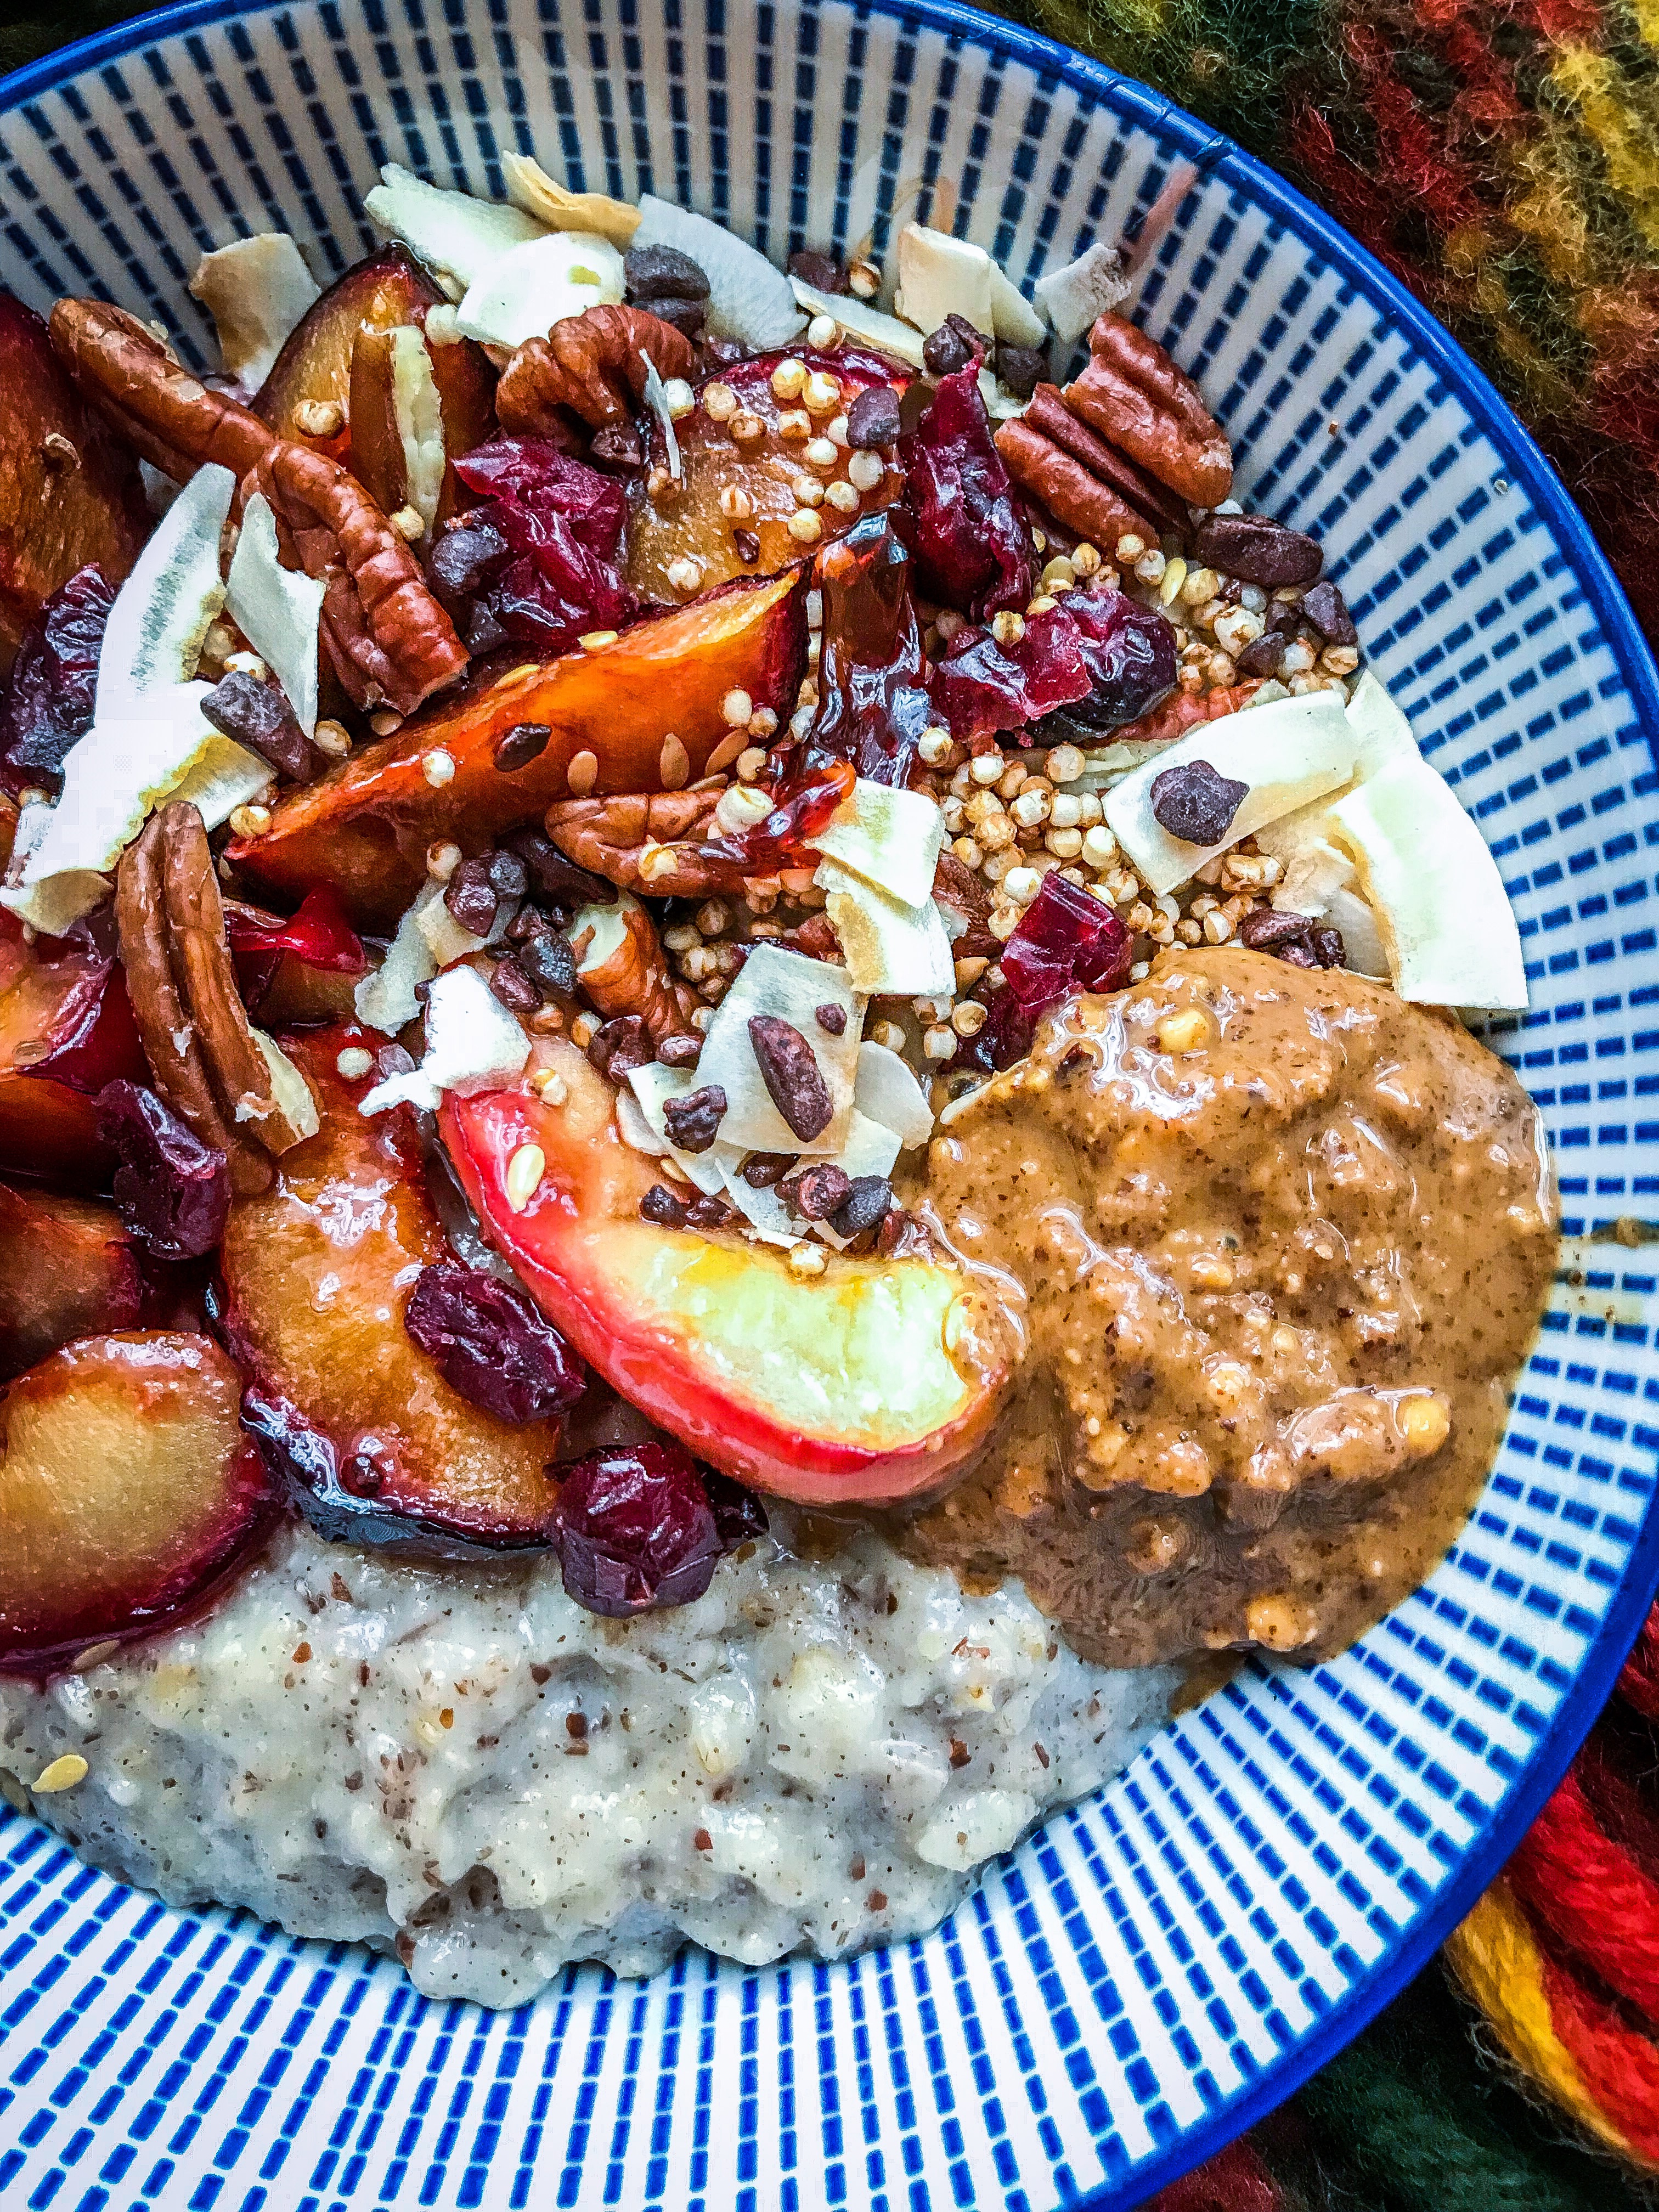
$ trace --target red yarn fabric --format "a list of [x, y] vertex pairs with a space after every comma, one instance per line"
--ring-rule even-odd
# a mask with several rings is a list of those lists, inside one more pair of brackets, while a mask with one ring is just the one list
[[1659, 1720], [1659, 1608], [1656, 1608], [1647, 1618], [1622, 1670], [1617, 1686], [1617, 1695], [1648, 1718]]
[[1608, 1988], [1637, 2006], [1647, 2020], [1659, 2021], [1659, 1885], [1651, 1881], [1599, 1827], [1575, 1773], [1570, 1772], [1513, 1856], [1506, 1875], [1533, 1921], [1549, 1929], [1567, 1949], [1590, 1966]]
[[1237, 2142], [1202, 2167], [1185, 2176], [1148, 2202], [1147, 2212], [1289, 2212], [1289, 2200], [1247, 2139]]
[[1554, 2033], [1577, 2068], [1588, 2090], [1634, 2149], [1649, 2160], [1659, 2161], [1659, 2048], [1620, 2017], [1615, 2007], [1590, 1990], [1559, 1960], [1546, 1957], [1543, 1972]]

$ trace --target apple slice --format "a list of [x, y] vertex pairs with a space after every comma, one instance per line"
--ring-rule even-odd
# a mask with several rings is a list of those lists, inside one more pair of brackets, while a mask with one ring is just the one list
[[96, 1181], [113, 1169], [113, 1157], [97, 1139], [97, 1095], [106, 1082], [119, 1077], [146, 1084], [149, 1079], [118, 962], [86, 927], [64, 939], [26, 943], [22, 924], [0, 909], [0, 1168], [79, 1184]]
[[[540, 1056], [564, 1083], [564, 1102], [553, 1107], [528, 1087], [444, 1101], [440, 1127], [463, 1185], [486, 1231], [549, 1316], [602, 1376], [650, 1418], [717, 1468], [760, 1489], [815, 1505], [894, 1500], [939, 1485], [985, 1443], [1003, 1395], [1009, 1368], [963, 1275], [926, 1260], [830, 1260], [822, 1276], [798, 1275], [775, 1249], [657, 1227], [641, 1218], [639, 1203], [654, 1180], [652, 1164], [617, 1135], [611, 1091], [573, 1045], [550, 1040]], [[520, 1211], [507, 1181], [514, 1159], [531, 1145], [541, 1149], [545, 1171]]]
[[10, 1384], [0, 1403], [0, 1667], [32, 1668], [108, 1638], [124, 1638], [158, 1626], [210, 1594], [269, 1524], [275, 1504], [260, 1455], [239, 1424], [240, 1377], [222, 1351], [207, 1337], [183, 1332], [94, 1335], [67, 1345]]
[[[283, 793], [267, 830], [234, 843], [231, 856], [252, 879], [294, 901], [320, 883], [332, 886], [358, 925], [392, 924], [427, 881], [425, 853], [434, 841], [453, 838], [471, 850], [569, 794], [572, 768], [577, 768], [580, 794], [652, 791], [704, 775], [711, 757], [733, 736], [722, 702], [734, 689], [787, 719], [805, 663], [806, 569], [799, 569], [753, 584], [741, 584], [634, 627], [606, 643], [475, 676], [459, 696], [435, 704], [392, 736], [366, 745], [320, 780]], [[496, 767], [495, 747], [512, 729], [524, 723], [547, 724], [552, 734], [538, 757], [511, 773]], [[427, 763], [441, 755], [453, 774], [429, 775]]]
[[150, 1316], [150, 1289], [143, 1254], [112, 1206], [0, 1182], [0, 1381], [9, 1380], [74, 1338], [106, 1331], [130, 1329]]
[[559, 1443], [556, 1420], [509, 1425], [460, 1397], [407, 1333], [403, 1315], [424, 1267], [452, 1257], [427, 1194], [418, 1138], [407, 1109], [365, 1121], [357, 1110], [374, 1077], [343, 1078], [337, 1066], [341, 1051], [373, 1050], [380, 1041], [359, 1027], [344, 1025], [282, 1040], [319, 1098], [319, 1135], [283, 1156], [272, 1191], [234, 1207], [221, 1250], [223, 1334], [250, 1379], [246, 1412], [305, 1512], [325, 1536], [453, 1554], [539, 1546], [548, 1541], [557, 1492], [545, 1473]]
[[111, 584], [119, 584], [150, 531], [137, 460], [82, 403], [52, 349], [45, 321], [9, 294], [0, 290], [0, 389], [7, 397], [0, 441], [0, 678], [9, 671], [25, 629], [60, 586], [85, 564], [96, 562]]

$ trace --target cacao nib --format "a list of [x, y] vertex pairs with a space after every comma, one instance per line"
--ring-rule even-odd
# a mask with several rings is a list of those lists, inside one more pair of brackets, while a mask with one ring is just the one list
[[592, 463], [602, 467], [614, 467], [625, 471], [643, 468], [645, 462], [645, 449], [637, 427], [630, 421], [605, 425], [595, 431], [590, 442], [589, 455]]
[[1299, 611], [1328, 645], [1352, 646], [1358, 642], [1358, 633], [1340, 591], [1330, 579], [1322, 579], [1310, 586], [1303, 595]]
[[922, 733], [933, 717], [926, 688], [927, 665], [911, 592], [911, 557], [884, 513], [864, 517], [822, 556], [823, 631], [818, 680], [820, 702], [801, 757], [805, 773], [832, 762], [852, 763], [858, 775], [888, 785], [906, 783]]
[[933, 1255], [933, 1242], [924, 1224], [908, 1211], [894, 1206], [883, 1217], [877, 1233], [876, 1249], [882, 1257], [915, 1257], [930, 1260]]
[[811, 1047], [799, 1030], [777, 1016], [758, 1015], [749, 1017], [748, 1031], [766, 1089], [783, 1121], [803, 1144], [812, 1141], [827, 1127], [834, 1115], [832, 1099]]
[[[619, 574], [618, 551], [626, 515], [626, 494], [622, 485], [562, 453], [546, 438], [497, 438], [454, 462], [455, 471], [470, 489], [486, 495], [483, 515], [507, 543], [511, 559], [489, 576], [483, 605], [507, 635], [556, 652], [593, 629], [622, 629], [639, 611], [637, 600]], [[476, 509], [466, 526], [478, 526]]]
[[1237, 670], [1241, 676], [1268, 679], [1275, 675], [1286, 645], [1285, 635], [1280, 631], [1269, 629], [1243, 647], [1237, 658]]
[[577, 907], [587, 904], [612, 905], [620, 896], [616, 886], [568, 860], [540, 830], [527, 829], [515, 831], [504, 839], [502, 847], [522, 860], [527, 872], [527, 885], [538, 898], [554, 904]]
[[754, 1188], [775, 1188], [794, 1164], [794, 1156], [790, 1154], [758, 1152], [750, 1153], [739, 1170], [742, 1179]]
[[56, 796], [61, 788], [63, 759], [92, 724], [99, 657], [114, 592], [94, 563], [76, 571], [54, 593], [24, 631], [0, 704], [0, 786], [15, 794], [33, 787]]
[[499, 1419], [517, 1425], [550, 1418], [575, 1404], [585, 1389], [585, 1370], [574, 1352], [526, 1296], [494, 1277], [456, 1262], [441, 1262], [424, 1267], [404, 1310], [406, 1331], [457, 1395]]
[[516, 957], [520, 966], [543, 999], [573, 995], [575, 988], [575, 961], [573, 948], [566, 939], [550, 929], [523, 942]]
[[705, 299], [665, 298], [651, 301], [648, 311], [659, 319], [669, 325], [694, 342], [702, 331], [707, 317], [707, 302]]
[[688, 1068], [696, 1065], [701, 1056], [702, 1039], [695, 1033], [677, 1033], [665, 1037], [658, 1044], [656, 1056], [659, 1063], [674, 1068]]
[[732, 533], [733, 544], [740, 560], [747, 566], [752, 566], [760, 560], [761, 544], [758, 535], [754, 532], [740, 528], [734, 528]]
[[171, 1261], [200, 1257], [215, 1249], [222, 1238], [232, 1193], [226, 1154], [205, 1144], [154, 1092], [122, 1078], [106, 1084], [98, 1095], [97, 1106], [99, 1138], [118, 1154], [121, 1163], [113, 1177], [112, 1194], [125, 1222], [148, 1252]]
[[312, 780], [322, 764], [321, 757], [309, 742], [283, 693], [245, 671], [231, 671], [200, 700], [203, 717], [214, 727], [264, 758], [276, 772], [299, 783]]
[[706, 1230], [726, 1227], [734, 1218], [735, 1210], [726, 1198], [719, 1194], [705, 1194], [690, 1203], [686, 1210], [687, 1226]]
[[1273, 951], [1291, 941], [1305, 939], [1313, 926], [1312, 917], [1289, 910], [1257, 907], [1243, 915], [1237, 927], [1238, 941], [1248, 948]]
[[963, 315], [952, 312], [924, 341], [922, 350], [924, 366], [930, 375], [941, 379], [957, 374], [972, 365], [975, 369], [990, 349], [991, 340]]
[[1048, 377], [1048, 364], [1045, 354], [1040, 348], [1000, 340], [994, 349], [994, 370], [999, 383], [1017, 398], [1029, 401], [1039, 383]]
[[830, 1002], [814, 1008], [814, 1019], [817, 1026], [831, 1036], [840, 1036], [845, 1033], [847, 1020], [846, 1008], [839, 1003]]
[[440, 536], [431, 555], [431, 572], [441, 587], [459, 597], [471, 597], [489, 584], [506, 564], [512, 551], [506, 532], [493, 520], [489, 506], [475, 509]]
[[1339, 968], [1346, 964], [1346, 945], [1340, 931], [1331, 925], [1319, 925], [1310, 933], [1310, 948], [1320, 966], [1326, 969]]
[[846, 276], [842, 262], [833, 254], [811, 249], [800, 249], [791, 255], [787, 264], [787, 273], [819, 291], [828, 294], [836, 294], [845, 290]]
[[966, 624], [950, 640], [944, 656], [929, 672], [929, 691], [935, 719], [962, 743], [988, 732], [1021, 728], [1052, 711], [1088, 699], [1093, 688], [1081, 634], [1064, 605], [1026, 618], [1022, 637], [1005, 646], [989, 630]]
[[906, 477], [904, 496], [921, 580], [932, 596], [978, 620], [1003, 609], [1023, 609], [1031, 596], [1034, 552], [1028, 527], [1015, 503], [1007, 472], [995, 447], [973, 363], [943, 379], [913, 430], [900, 440], [900, 456]]
[[878, 451], [895, 443], [901, 432], [899, 397], [890, 385], [877, 383], [859, 392], [848, 408], [847, 416], [848, 442], [852, 450]]
[[679, 1151], [697, 1155], [708, 1150], [714, 1141], [720, 1121], [728, 1108], [726, 1091], [718, 1085], [709, 1085], [664, 1103], [664, 1124], [668, 1139]]
[[1027, 908], [1004, 947], [1000, 963], [1009, 994], [1028, 1024], [1033, 1024], [1048, 1009], [1079, 992], [1109, 992], [1121, 988], [1127, 979], [1133, 945], [1126, 927], [1110, 905], [1053, 871], [1044, 876], [1037, 896]]
[[562, 1469], [556, 1515], [556, 1538], [566, 1592], [575, 1602], [604, 1617], [626, 1619], [649, 1609], [691, 1602], [707, 1589], [723, 1547], [700, 1467], [678, 1443], [651, 1441], [589, 1454]]
[[507, 957], [498, 960], [491, 975], [489, 986], [492, 994], [510, 1011], [520, 1016], [527, 1015], [538, 1010], [542, 1003], [541, 994], [526, 971], [515, 957]]
[[624, 282], [629, 303], [648, 306], [655, 312], [655, 302], [663, 300], [708, 300], [710, 291], [708, 276], [690, 255], [666, 245], [654, 244], [630, 249], [623, 257]]
[[1136, 720], [1158, 705], [1174, 689], [1176, 679], [1176, 653], [1173, 625], [1158, 610], [1144, 607], [1117, 589], [1094, 587], [1066, 594], [1064, 610], [1080, 632], [1082, 657], [1093, 686], [1087, 696], [1069, 708], [1073, 719], [1092, 731], [1109, 731]]
[[587, 1057], [597, 1072], [618, 1086], [632, 1070], [650, 1064], [655, 1055], [647, 1025], [641, 1015], [623, 1015], [608, 1021], [597, 1030], [587, 1045]]
[[796, 1214], [808, 1221], [829, 1220], [847, 1200], [853, 1188], [851, 1180], [840, 1167], [829, 1162], [801, 1166], [777, 1184], [779, 1194]]
[[514, 773], [533, 762], [545, 750], [551, 734], [550, 726], [537, 723], [525, 723], [515, 726], [497, 740], [493, 756], [495, 767], [502, 773]]
[[498, 902], [497, 894], [491, 880], [488, 855], [463, 862], [456, 868], [445, 889], [445, 905], [459, 927], [478, 937], [487, 938], [495, 924]]
[[1317, 578], [1322, 566], [1322, 550], [1315, 539], [1261, 515], [1212, 514], [1200, 524], [1193, 537], [1189, 556], [1194, 566], [1202, 564], [1270, 589], [1309, 584]]
[[640, 1200], [640, 1212], [642, 1218], [656, 1225], [677, 1229], [686, 1225], [687, 1210], [685, 1203], [664, 1185], [658, 1183], [652, 1186]]
[[850, 1240], [881, 1223], [893, 1205], [893, 1194], [890, 1181], [884, 1176], [868, 1176], [852, 1179], [848, 1195], [831, 1218], [831, 1225], [837, 1234]]
[[1170, 836], [1198, 847], [1217, 846], [1224, 837], [1250, 787], [1248, 783], [1223, 776], [1208, 763], [1199, 758], [1170, 768], [1153, 779], [1150, 789], [1152, 817]]

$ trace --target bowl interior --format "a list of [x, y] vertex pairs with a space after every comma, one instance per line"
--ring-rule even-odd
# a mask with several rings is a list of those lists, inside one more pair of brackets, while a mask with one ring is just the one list
[[714, 214], [780, 258], [799, 244], [875, 247], [914, 212], [967, 232], [1024, 279], [1135, 224], [1186, 163], [1193, 181], [1146, 268], [1138, 313], [1200, 381], [1235, 441], [1244, 499], [1322, 538], [1376, 666], [1497, 852], [1522, 921], [1533, 1003], [1492, 1035], [1544, 1108], [1561, 1176], [1568, 1261], [1480, 1508], [1432, 1581], [1339, 1662], [1306, 1672], [1258, 1664], [1162, 1732], [1124, 1777], [1028, 1843], [933, 1937], [832, 1966], [793, 1961], [751, 1972], [690, 1954], [648, 1985], [573, 1971], [540, 2002], [508, 2015], [422, 2002], [386, 1962], [290, 1941], [234, 1915], [179, 1916], [87, 1870], [38, 1826], [8, 1814], [1, 1972], [15, 2100], [0, 2173], [9, 2203], [125, 2181], [137, 2203], [515, 2205], [565, 2203], [1047, 2207], [1097, 2189], [1127, 2205], [1198, 2160], [1335, 2048], [1420, 1960], [1498, 1864], [1598, 1705], [1654, 1581], [1652, 1267], [1609, 1228], [1649, 1206], [1645, 1063], [1659, 983], [1646, 850], [1658, 838], [1653, 669], [1599, 556], [1529, 442], [1451, 343], [1376, 269], [1268, 174], [1138, 87], [968, 10], [786, 0], [449, 0], [240, 11], [209, 0], [0, 85], [0, 280], [39, 305], [92, 289], [167, 325], [187, 359], [212, 362], [210, 327], [185, 288], [198, 252], [247, 229], [292, 230], [325, 280], [375, 242], [358, 206], [384, 160], [496, 195], [503, 149], [532, 150], [574, 187], [663, 194]]

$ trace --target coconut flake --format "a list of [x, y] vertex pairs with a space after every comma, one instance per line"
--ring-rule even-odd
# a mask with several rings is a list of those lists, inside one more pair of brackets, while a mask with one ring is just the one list
[[826, 912], [837, 935], [854, 988], [867, 995], [929, 995], [954, 990], [954, 969], [949, 937], [938, 905], [931, 897], [914, 906], [896, 900], [835, 861], [827, 859], [820, 863], [813, 881], [827, 893]]
[[[1333, 692], [1322, 691], [1277, 702], [1247, 715], [1225, 717], [1197, 726], [1108, 793], [1103, 808], [1106, 823], [1154, 893], [1165, 894], [1192, 878], [1197, 869], [1240, 841], [1351, 780], [1357, 749], [1342, 703]], [[1167, 769], [1196, 761], [1205, 761], [1222, 776], [1247, 784], [1247, 793], [1220, 842], [1199, 847], [1172, 836], [1157, 821], [1152, 811], [1152, 783]]]
[[[718, 1084], [729, 1101], [720, 1127], [720, 1140], [745, 1149], [832, 1157], [843, 1141], [852, 1107], [865, 1004], [843, 969], [763, 941], [755, 946], [715, 1011], [690, 1088]], [[772, 1103], [750, 1042], [748, 1023], [756, 1015], [772, 1015], [792, 1024], [810, 1043], [830, 1096], [833, 1116], [817, 1139], [803, 1145]], [[839, 1036], [822, 1028], [814, 1018], [817, 1006], [836, 1005], [846, 1017]]]
[[858, 1059], [854, 1101], [856, 1110], [893, 1133], [900, 1150], [908, 1150], [926, 1143], [933, 1133], [934, 1115], [924, 1087], [901, 1055], [868, 1039], [861, 1043]]
[[307, 738], [314, 734], [319, 709], [319, 644], [320, 616], [325, 589], [325, 582], [283, 566], [273, 513], [264, 495], [255, 492], [245, 503], [241, 526], [229, 571], [225, 602], [228, 611], [276, 678]]
[[953, 313], [962, 316], [976, 330], [989, 337], [994, 327], [991, 258], [981, 246], [914, 222], [902, 228], [896, 244], [897, 286], [893, 301], [897, 313], [927, 334], [937, 329]]
[[421, 1011], [416, 986], [428, 981], [438, 971], [438, 965], [422, 926], [422, 912], [441, 887], [428, 883], [401, 917], [383, 962], [361, 979], [354, 989], [354, 1007], [360, 1022], [392, 1036]]
[[371, 1116], [401, 1103], [435, 1112], [445, 1092], [465, 1097], [501, 1087], [520, 1075], [529, 1056], [531, 1042], [512, 1013], [499, 1002], [477, 969], [463, 964], [436, 977], [428, 995], [425, 1015], [427, 1051], [418, 1067], [380, 1082], [360, 1102], [359, 1113]]
[[905, 905], [917, 906], [931, 898], [936, 866], [945, 836], [942, 811], [929, 795], [860, 778], [821, 833], [805, 840], [807, 846], [851, 871]]
[[188, 288], [192, 296], [207, 306], [214, 319], [225, 370], [248, 392], [255, 392], [266, 381], [285, 340], [321, 294], [293, 238], [286, 234], [262, 234], [238, 240], [202, 257]]
[[398, 164], [386, 164], [381, 170], [382, 183], [365, 196], [364, 209], [376, 226], [401, 240], [441, 276], [450, 277], [452, 295], [458, 299], [507, 251], [544, 234], [545, 226], [518, 208], [431, 185]]
[[702, 268], [710, 284], [706, 325], [710, 335], [738, 340], [752, 351], [764, 351], [787, 344], [799, 332], [805, 321], [787, 279], [760, 252], [713, 221], [647, 194], [640, 200], [641, 222], [632, 241], [635, 247], [662, 244], [685, 253]]
[[887, 314], [854, 296], [827, 294], [796, 277], [790, 280], [795, 300], [808, 315], [831, 318], [848, 334], [919, 370], [924, 367], [921, 335], [914, 326]]
[[89, 872], [64, 872], [25, 888], [22, 879], [27, 865], [48, 832], [54, 810], [52, 801], [40, 799], [27, 800], [20, 809], [3, 887], [0, 887], [0, 903], [42, 935], [59, 937], [106, 897], [109, 887], [103, 875]]
[[405, 501], [421, 515], [428, 536], [434, 526], [444, 483], [447, 457], [441, 403], [428, 343], [422, 331], [411, 325], [401, 325], [392, 332], [392, 396], [393, 419], [403, 453]]
[[220, 544], [237, 485], [230, 470], [210, 463], [199, 469], [159, 522], [112, 603], [101, 647], [94, 700], [94, 724], [137, 699], [185, 682], [194, 675], [206, 633], [225, 602], [220, 568]]
[[640, 356], [645, 369], [644, 396], [647, 404], [657, 416], [663, 430], [671, 478], [678, 481], [682, 476], [681, 454], [672, 413], [659, 373], [647, 354], [641, 348]]
[[997, 338], [1025, 346], [1040, 347], [1045, 343], [1049, 331], [1042, 315], [998, 264], [992, 262], [992, 308], [994, 333]]
[[267, 1032], [252, 1025], [249, 1032], [270, 1073], [276, 1112], [263, 1112], [246, 1102], [237, 1107], [236, 1118], [239, 1122], [258, 1118], [270, 1125], [285, 1123], [293, 1134], [286, 1149], [318, 1133], [319, 1121], [315, 1097], [304, 1075]]
[[1035, 299], [1048, 317], [1058, 338], [1066, 345], [1074, 344], [1103, 313], [1116, 309], [1127, 296], [1131, 288], [1116, 247], [1097, 242], [1070, 263], [1041, 277], [1034, 286]]
[[1346, 708], [1347, 723], [1357, 749], [1355, 781], [1363, 782], [1395, 760], [1419, 761], [1422, 757], [1408, 720], [1375, 675], [1368, 669], [1358, 679]]
[[701, 1153], [687, 1152], [676, 1146], [667, 1134], [665, 1109], [669, 1102], [702, 1087], [705, 1080], [698, 1070], [674, 1069], [655, 1061], [628, 1072], [629, 1091], [617, 1094], [618, 1122], [626, 1139], [628, 1130], [622, 1119], [624, 1108], [633, 1103], [656, 1145], [657, 1156], [669, 1158], [683, 1178], [705, 1194], [718, 1194], [724, 1188], [724, 1166], [743, 1155], [738, 1146], [719, 1140]]
[[624, 250], [632, 243], [641, 221], [639, 209], [604, 194], [571, 191], [551, 178], [532, 156], [511, 152], [502, 156], [501, 167], [509, 200], [526, 213], [555, 230], [595, 232]]
[[723, 1191], [761, 1242], [786, 1249], [805, 1242], [805, 1232], [774, 1187], [756, 1188], [745, 1182], [740, 1171], [740, 1162], [748, 1155], [738, 1152], [734, 1161], [723, 1168]]
[[544, 337], [556, 323], [594, 307], [621, 304], [625, 289], [623, 258], [611, 241], [593, 233], [542, 233], [496, 254], [470, 285], [458, 308], [457, 328], [477, 341], [513, 349], [533, 337]]

